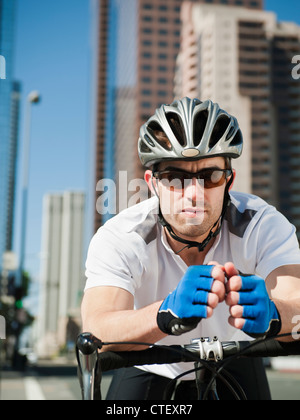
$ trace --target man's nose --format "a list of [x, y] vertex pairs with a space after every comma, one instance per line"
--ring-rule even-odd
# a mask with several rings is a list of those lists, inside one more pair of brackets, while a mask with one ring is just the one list
[[190, 180], [185, 180], [184, 185], [184, 196], [191, 201], [197, 205], [204, 202], [204, 194], [205, 190], [204, 185], [204, 180], [200, 179], [198, 179], [194, 177]]

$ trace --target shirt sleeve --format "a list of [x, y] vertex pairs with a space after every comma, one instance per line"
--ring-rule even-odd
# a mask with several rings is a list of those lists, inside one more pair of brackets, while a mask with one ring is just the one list
[[[108, 231], [104, 228], [101, 228], [93, 238], [90, 244], [87, 257], [85, 274], [87, 278], [85, 289], [85, 291], [91, 288], [102, 286], [112, 286], [121, 288], [134, 295], [136, 289], [138, 285], [134, 279], [136, 277], [133, 273], [134, 269], [134, 264], [130, 264], [128, 256], [124, 252], [124, 240], [116, 237], [112, 232]], [[129, 254], [130, 252], [127, 240], [127, 249]]]
[[296, 229], [284, 216], [273, 207], [269, 207], [269, 209], [263, 214], [256, 227], [253, 240], [255, 240], [257, 249], [257, 256], [256, 273], [260, 276], [266, 279], [269, 274], [277, 268], [286, 265], [300, 264], [300, 256], [299, 245], [296, 234]]

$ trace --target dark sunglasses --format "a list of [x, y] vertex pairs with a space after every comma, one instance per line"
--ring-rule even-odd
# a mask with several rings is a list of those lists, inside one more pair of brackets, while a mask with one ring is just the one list
[[183, 189], [187, 185], [186, 180], [191, 180], [195, 178], [198, 180], [203, 180], [205, 189], [209, 189], [214, 188], [221, 186], [225, 183], [227, 177], [232, 175], [232, 169], [223, 169], [225, 170], [218, 169], [208, 168], [200, 171], [196, 173], [192, 173], [184, 171], [178, 170], [174, 170], [156, 171], [152, 174], [155, 178], [161, 181], [167, 181], [168, 183], [172, 183], [171, 187], [175, 188], [179, 188]]

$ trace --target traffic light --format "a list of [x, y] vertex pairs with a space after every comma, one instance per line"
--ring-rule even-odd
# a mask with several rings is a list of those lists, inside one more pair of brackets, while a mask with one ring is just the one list
[[15, 308], [18, 309], [22, 309], [23, 307], [23, 302], [20, 298], [19, 300], [16, 300], [15, 303]]
[[24, 297], [25, 296], [24, 289], [23, 287], [19, 287], [15, 288], [15, 308], [18, 309], [22, 309], [23, 307], [23, 302], [22, 300]]

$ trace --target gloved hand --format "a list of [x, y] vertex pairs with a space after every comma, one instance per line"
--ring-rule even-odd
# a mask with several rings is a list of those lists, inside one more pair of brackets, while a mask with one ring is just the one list
[[[273, 301], [269, 297], [264, 280], [260, 277], [253, 275], [248, 276], [240, 275], [241, 281], [241, 286], [238, 292], [239, 296], [237, 304], [242, 308], [242, 312], [241, 316], [246, 320], [242, 328], [245, 333], [254, 338], [276, 336], [281, 331], [281, 318]], [[231, 313], [235, 318], [239, 318], [239, 309], [237, 305], [234, 310], [232, 305]], [[235, 299], [234, 296], [228, 297], [227, 297], [226, 301]]]
[[207, 318], [207, 309], [209, 294], [211, 291], [214, 280], [212, 273], [214, 266], [190, 266], [175, 290], [169, 294], [162, 304], [158, 312], [157, 319], [157, 323], [161, 331], [169, 335], [180, 335], [196, 328], [201, 319]]

